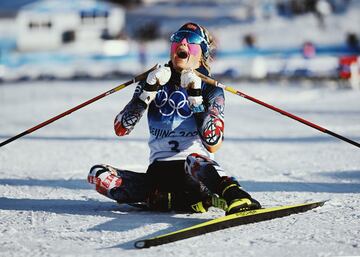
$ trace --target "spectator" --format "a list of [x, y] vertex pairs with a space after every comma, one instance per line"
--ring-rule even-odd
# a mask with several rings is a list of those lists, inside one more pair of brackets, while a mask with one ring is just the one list
[[302, 50], [303, 56], [306, 60], [307, 59], [315, 57], [316, 53], [316, 49], [314, 44], [312, 42], [308, 41], [303, 44], [303, 46]]

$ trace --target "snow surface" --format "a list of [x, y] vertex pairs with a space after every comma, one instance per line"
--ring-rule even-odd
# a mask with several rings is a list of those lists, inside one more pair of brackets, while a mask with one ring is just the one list
[[[353, 256], [360, 255], [360, 153], [358, 148], [313, 129], [235, 95], [226, 94], [226, 136], [222, 147], [215, 156], [229, 174], [236, 177], [246, 189], [265, 206], [273, 206], [331, 199], [324, 206], [308, 212], [270, 221], [236, 227], [165, 245], [137, 251], [133, 246], [134, 241], [182, 228], [223, 215], [222, 211], [212, 208], [205, 214], [152, 213], [140, 211], [125, 205], [119, 205], [96, 193], [86, 182], [87, 173], [92, 164], [107, 163], [121, 168], [144, 172], [148, 164], [147, 131], [146, 119], [142, 120], [129, 137], [117, 138], [113, 132], [113, 118], [130, 99], [134, 87], [130, 86], [23, 138], [0, 148], [0, 256], [144, 256], [148, 257], [173, 256]], [[2, 84], [0, 88], [0, 141], [4, 140], [103, 92], [117, 85], [123, 81], [57, 82]], [[360, 138], [360, 92], [329, 87], [302, 87], [261, 84], [230, 85], [248, 94], [286, 110], [359, 142]]]

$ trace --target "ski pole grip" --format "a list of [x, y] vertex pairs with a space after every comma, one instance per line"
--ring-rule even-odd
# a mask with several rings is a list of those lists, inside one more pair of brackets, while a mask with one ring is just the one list
[[147, 77], [150, 72], [151, 72], [157, 68], [158, 68], [159, 64], [154, 65], [151, 69], [150, 69], [147, 71], [143, 73], [138, 75], [139, 76], [134, 77], [133, 81], [134, 83], [142, 80], [146, 80]]
[[194, 73], [199, 77], [206, 83], [214, 86], [217, 86], [217, 83], [219, 83], [215, 80], [201, 73], [196, 70], [194, 70]]

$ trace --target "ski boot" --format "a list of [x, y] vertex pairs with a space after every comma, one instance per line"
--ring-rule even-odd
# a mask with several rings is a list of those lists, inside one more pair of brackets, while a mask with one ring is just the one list
[[224, 177], [220, 184], [220, 191], [221, 195], [220, 199], [223, 198], [226, 202], [226, 206], [222, 204], [227, 216], [228, 215], [233, 214], [239, 212], [251, 210], [260, 209], [261, 207], [260, 203], [256, 200], [251, 197], [247, 192], [242, 189], [237, 181], [232, 178]]

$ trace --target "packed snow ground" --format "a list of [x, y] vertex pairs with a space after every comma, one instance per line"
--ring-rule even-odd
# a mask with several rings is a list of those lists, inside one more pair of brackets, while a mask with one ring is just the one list
[[[206, 214], [155, 213], [139, 211], [131, 207], [118, 205], [95, 192], [86, 181], [87, 172], [92, 165], [99, 163], [107, 163], [120, 168], [144, 172], [148, 164], [147, 127], [145, 116], [129, 137], [117, 138], [113, 132], [113, 118], [130, 99], [134, 87], [130, 86], [19, 140], [0, 148], [0, 256], [157, 256], [274, 256], [360, 256], [360, 153], [358, 148], [329, 136], [235, 95], [226, 94], [226, 114], [225, 141], [216, 156], [217, 161], [265, 206], [272, 206], [330, 199], [324, 206], [308, 212], [270, 221], [233, 228], [165, 245], [143, 250], [133, 249], [133, 243], [138, 239], [155, 236], [220, 216], [222, 212], [213, 208]], [[105, 91], [117, 85], [123, 81], [62, 82], [57, 81], [0, 85], [0, 141], [4, 140]], [[243, 85], [229, 84], [248, 94], [314, 122], [344, 136], [360, 142], [360, 91], [340, 90], [331, 87], [303, 87], [271, 85]]]

